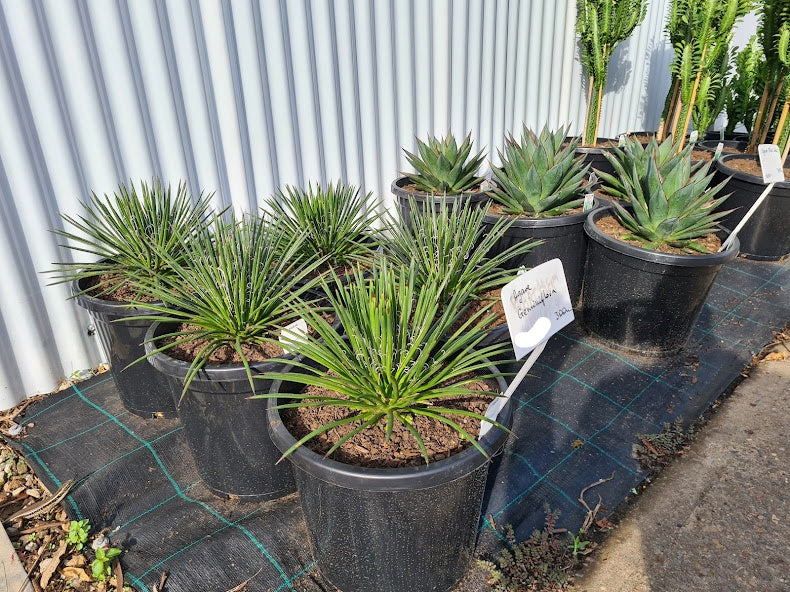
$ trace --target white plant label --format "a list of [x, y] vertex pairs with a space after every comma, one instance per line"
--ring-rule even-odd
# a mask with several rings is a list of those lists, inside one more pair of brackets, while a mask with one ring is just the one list
[[719, 142], [717, 145], [714, 155], [713, 160], [717, 162], [720, 158], [723, 151], [724, 146], [723, 142]]
[[[540, 343], [544, 341], [573, 321], [574, 315], [563, 267], [560, 259], [553, 259], [538, 266], [517, 277], [502, 288], [501, 297], [516, 358], [520, 360]], [[528, 336], [537, 330], [543, 333], [538, 340]], [[542, 317], [548, 320], [541, 321]]]
[[689, 135], [689, 143], [696, 143], [698, 139], [699, 135], [699, 134], [698, 130], [693, 130]]
[[761, 144], [758, 148], [759, 158], [763, 175], [763, 182], [767, 183], [784, 182], [784, 171], [782, 166], [781, 155], [778, 146], [774, 144]]
[[594, 193], [587, 193], [584, 198], [583, 207], [583, 212], [587, 212], [593, 209], [594, 201]]
[[624, 147], [626, 142], [626, 134], [620, 134], [618, 138], [618, 146], [620, 147]]
[[286, 354], [292, 353], [287, 348], [284, 342], [284, 338], [292, 342], [302, 340], [308, 333], [308, 327], [307, 323], [304, 319], [300, 318], [282, 329], [279, 340], [283, 349]]

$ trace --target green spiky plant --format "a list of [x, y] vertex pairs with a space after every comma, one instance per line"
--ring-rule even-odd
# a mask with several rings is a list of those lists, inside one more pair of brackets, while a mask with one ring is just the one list
[[691, 144], [660, 167], [655, 158], [657, 151], [653, 151], [653, 158], [648, 158], [644, 168], [628, 160], [628, 152], [624, 152], [625, 161], [610, 159], [623, 184], [630, 208], [626, 208], [617, 201], [613, 201], [613, 216], [628, 231], [624, 239], [638, 241], [647, 249], [657, 249], [666, 245], [688, 252], [709, 252], [695, 239], [716, 232], [716, 223], [729, 212], [716, 210], [729, 196], [716, 197], [727, 181], [713, 187], [708, 187], [713, 175], [709, 173], [711, 162], [702, 163], [694, 167], [691, 162]]
[[378, 234], [375, 227], [382, 215], [378, 210], [379, 204], [372, 199], [372, 193], [362, 194], [359, 188], [338, 182], [325, 187], [309, 184], [307, 189], [287, 186], [268, 201], [266, 207], [280, 223], [281, 231], [290, 239], [285, 243], [300, 240], [301, 249], [297, 256], [300, 262], [308, 262], [316, 258], [324, 258], [326, 267], [345, 268], [356, 262], [371, 260], [378, 246]]
[[467, 135], [459, 147], [453, 133], [449, 132], [441, 140], [429, 135], [427, 143], [417, 138], [417, 154], [404, 150], [407, 161], [415, 169], [414, 173], [403, 173], [411, 182], [416, 190], [424, 193], [442, 195], [456, 195], [472, 191], [482, 183], [483, 179], [476, 174], [484, 160], [483, 150], [473, 155], [471, 133]]
[[586, 176], [590, 165], [583, 166], [584, 155], [576, 157], [575, 152], [578, 145], [578, 138], [564, 144], [568, 128], [552, 131], [545, 125], [538, 135], [524, 124], [519, 142], [511, 134], [506, 138], [504, 152], [498, 151], [499, 157], [502, 163], [501, 168], [491, 167], [496, 187], [489, 192], [490, 197], [501, 206], [504, 213], [509, 215], [535, 217], [548, 217], [560, 215], [583, 204], [582, 193], [587, 190]]
[[754, 7], [755, 0], [672, 0], [666, 30], [675, 53], [672, 69], [672, 83], [666, 99], [657, 138], [662, 141], [670, 135], [676, 137], [678, 150], [682, 150], [700, 92], [700, 87], [704, 76], [709, 75], [712, 81], [714, 69], [720, 66], [723, 54], [728, 52], [735, 24]]
[[147, 318], [175, 326], [173, 330], [159, 336], [151, 353], [166, 352], [179, 345], [187, 343], [196, 344], [194, 358], [185, 377], [183, 395], [198, 372], [209, 363], [216, 352], [226, 358], [235, 354], [244, 366], [254, 390], [249, 358], [249, 349], [277, 343], [280, 330], [299, 318], [294, 306], [295, 302], [309, 294], [317, 280], [308, 278], [324, 260], [318, 258], [306, 263], [300, 261], [298, 255], [303, 247], [302, 240], [287, 235], [273, 222], [264, 216], [247, 216], [242, 219], [217, 220], [212, 224], [211, 231], [202, 233], [190, 244], [184, 261], [164, 256], [173, 273], [161, 281], [148, 285], [147, 290], [163, 303], [148, 305], [159, 316]]
[[723, 51], [716, 62], [701, 76], [696, 102], [692, 111], [692, 121], [694, 128], [701, 134], [711, 128], [719, 114], [724, 111], [727, 97], [726, 82], [731, 67], [729, 51]]
[[756, 90], [757, 85], [760, 78], [760, 69], [763, 61], [761, 48], [758, 43], [757, 36], [753, 35], [746, 46], [736, 55], [734, 73], [726, 86], [727, 96], [725, 105], [727, 116], [726, 133], [733, 133], [737, 124], [742, 124], [746, 129], [747, 133], [751, 133], [753, 122], [760, 103], [760, 97]]
[[542, 241], [523, 241], [492, 257], [488, 255], [509, 227], [513, 224], [513, 220], [501, 218], [488, 230], [482, 225], [487, 212], [468, 203], [451, 209], [444, 200], [427, 204], [422, 214], [412, 198], [409, 224], [392, 223], [389, 237], [386, 243], [385, 253], [390, 260], [405, 267], [415, 264], [417, 289], [431, 285], [442, 285], [442, 290], [438, 298], [441, 306], [446, 307], [456, 294], [467, 294], [466, 298], [456, 300], [464, 306], [489, 291], [502, 286], [514, 277], [515, 273], [504, 268], [506, 262], [512, 257], [525, 254]]
[[[758, 145], [766, 142], [773, 122], [774, 114], [790, 75], [790, 0], [764, 0], [761, 4], [760, 17], [757, 35], [764, 55], [764, 86], [761, 97], [747, 151], [755, 152]], [[782, 137], [781, 128], [776, 136]]]
[[139, 293], [144, 287], [172, 273], [171, 262], [184, 264], [185, 244], [209, 225], [214, 216], [210, 205], [211, 195], [202, 194], [194, 202], [183, 182], [179, 184], [174, 192], [159, 180], [150, 182], [140, 181], [139, 188], [132, 182], [120, 185], [114, 194], [100, 197], [94, 192], [82, 205], [86, 213], [74, 216], [63, 214], [61, 218], [76, 231], [56, 230], [52, 232], [70, 242], [59, 246], [90, 256], [89, 260], [71, 263], [59, 262], [51, 272], [57, 283], [89, 279], [94, 283], [88, 289], [93, 296], [112, 299], [117, 291], [128, 286]]
[[587, 146], [596, 146], [603, 93], [606, 85], [609, 63], [612, 55], [618, 44], [628, 38], [645, 17], [647, 4], [647, 0], [577, 0], [577, 30], [581, 43], [581, 61], [589, 77], [587, 104], [583, 136], [583, 144]]
[[481, 378], [491, 376], [487, 358], [503, 354], [510, 344], [480, 346], [485, 334], [481, 326], [491, 319], [487, 309], [481, 310], [453, 329], [459, 319], [459, 300], [464, 298], [463, 294], [456, 295], [450, 305], [443, 308], [439, 305], [440, 285], [426, 285], [418, 289], [416, 266], [394, 266], [384, 258], [379, 258], [367, 278], [359, 269], [345, 286], [335, 277], [336, 286], [326, 291], [346, 335], [342, 336], [309, 306], [297, 306], [297, 310], [316, 330], [316, 335], [294, 340], [287, 347], [297, 350], [306, 359], [291, 361], [293, 371], [264, 373], [261, 378], [321, 387], [325, 394], [299, 393], [260, 394], [260, 398], [277, 396], [286, 401], [278, 405], [279, 409], [326, 406], [343, 408], [348, 411], [342, 418], [319, 427], [299, 439], [283, 456], [287, 456], [306, 442], [337, 427], [351, 425], [351, 430], [328, 449], [327, 457], [355, 435], [380, 424], [389, 440], [397, 423], [416, 440], [426, 464], [431, 459], [416, 425], [418, 418], [428, 418], [454, 429], [460, 436], [485, 454], [475, 435], [469, 433], [455, 420], [462, 416], [472, 416], [487, 422], [481, 415], [442, 404], [450, 397], [480, 394], [468, 385]]
[[[660, 174], [665, 176], [676, 164], [677, 149], [672, 137], [668, 138], [659, 144], [652, 136], [647, 144], [643, 144], [634, 139], [627, 139], [623, 146], [612, 149], [611, 153], [604, 154], [617, 172], [619, 163], [628, 171], [635, 168], [640, 177], [644, 175], [649, 161], [654, 161], [657, 165]], [[600, 170], [598, 174], [602, 184], [601, 189], [608, 195], [624, 202], [629, 201], [629, 194], [626, 187], [628, 179], [618, 174], [610, 174]], [[703, 163], [692, 164], [692, 173], [696, 171]]]

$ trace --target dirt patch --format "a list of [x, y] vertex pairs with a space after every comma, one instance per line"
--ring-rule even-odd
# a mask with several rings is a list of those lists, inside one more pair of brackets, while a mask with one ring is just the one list
[[[605, 216], [596, 221], [596, 226], [604, 233], [616, 239], [631, 245], [643, 247], [643, 242], [625, 238], [630, 233], [613, 216]], [[708, 254], [717, 252], [722, 243], [720, 239], [714, 234], [709, 234], [697, 239], [696, 242], [708, 251]], [[699, 253], [695, 251], [686, 251], [667, 245], [664, 245], [654, 250], [661, 253], [687, 255], [701, 255], [706, 253]]]
[[[758, 159], [756, 157], [752, 159], [730, 159], [723, 163], [724, 164], [729, 167], [740, 172], [758, 177], [761, 182], [763, 176], [761, 167]], [[790, 164], [785, 163], [784, 172], [785, 179], [790, 179]]]
[[468, 305], [458, 320], [452, 327], [453, 331], [457, 330], [460, 326], [475, 314], [493, 302], [494, 306], [485, 315], [495, 315], [495, 318], [489, 323], [485, 325], [485, 329], [490, 329], [506, 323], [506, 318], [504, 308], [501, 301], [499, 289], [493, 289], [482, 294]]
[[87, 294], [93, 297], [114, 302], [128, 303], [135, 302], [140, 302], [149, 303], [156, 302], [156, 299], [135, 290], [129, 286], [127, 281], [118, 274], [107, 273], [85, 279], [83, 283], [86, 289]]
[[505, 208], [500, 204], [493, 201], [489, 203], [487, 214], [512, 219], [524, 219], [547, 218], [566, 216], [581, 213], [583, 210], [583, 206], [579, 206], [566, 211], [558, 216], [549, 216], [545, 215], [527, 216], [516, 214], [509, 214], [504, 212]]
[[[359, 433], [346, 442], [331, 455], [332, 459], [352, 465], [376, 468], [393, 468], [425, 465], [425, 461], [416, 439], [403, 425], [395, 422], [390, 439], [386, 440], [386, 422], [383, 418], [378, 424]], [[412, 424], [424, 442], [430, 461], [440, 460], [462, 451], [472, 445], [455, 430], [442, 422], [422, 416], [416, 416]], [[284, 425], [297, 440], [323, 425], [352, 416], [355, 412], [344, 407], [331, 406], [288, 408], [281, 412]], [[444, 407], [484, 414], [494, 395], [485, 394], [499, 392], [494, 381], [479, 381], [467, 386], [480, 392], [480, 396], [466, 396], [443, 400], [439, 404]], [[335, 428], [308, 441], [305, 445], [315, 452], [323, 455], [338, 441], [360, 425], [362, 421], [358, 421]], [[460, 425], [470, 434], [476, 437], [481, 423], [477, 418], [451, 415], [453, 421]], [[341, 396], [336, 393], [309, 385], [304, 392], [313, 396]]]

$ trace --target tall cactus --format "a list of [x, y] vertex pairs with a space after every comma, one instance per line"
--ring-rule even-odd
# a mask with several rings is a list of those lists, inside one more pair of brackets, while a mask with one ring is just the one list
[[727, 97], [725, 103], [725, 108], [727, 115], [727, 125], [725, 129], [726, 133], [733, 133], [737, 124], [742, 123], [746, 129], [747, 133], [751, 133], [754, 120], [760, 100], [757, 90], [760, 69], [763, 61], [762, 52], [757, 40], [757, 36], [753, 35], [746, 46], [735, 56], [735, 73], [726, 85]]
[[607, 77], [609, 64], [613, 51], [620, 42], [628, 38], [636, 27], [643, 20], [646, 13], [647, 0], [578, 0], [577, 9], [577, 29], [581, 42], [581, 61], [589, 77], [589, 84], [583, 138], [583, 145], [596, 146], [602, 99]]

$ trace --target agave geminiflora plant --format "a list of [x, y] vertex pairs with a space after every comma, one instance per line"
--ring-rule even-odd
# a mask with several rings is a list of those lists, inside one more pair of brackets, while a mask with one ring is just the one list
[[709, 252], [695, 240], [717, 231], [716, 224], [729, 211], [715, 211], [729, 196], [716, 197], [728, 180], [710, 188], [710, 182], [713, 175], [708, 173], [711, 163], [706, 162], [693, 169], [691, 161], [691, 144], [660, 168], [654, 150], [642, 171], [635, 163], [612, 160], [616, 171], [623, 182], [630, 210], [614, 200], [613, 213], [616, 219], [629, 232], [624, 238], [639, 241], [645, 248], [654, 249], [667, 245], [689, 252]]
[[538, 135], [524, 124], [520, 141], [510, 135], [506, 138], [504, 152], [497, 151], [502, 164], [500, 168], [493, 167], [492, 172], [496, 187], [489, 192], [490, 197], [502, 206], [504, 214], [520, 216], [545, 217], [556, 216], [581, 205], [583, 201], [582, 193], [587, 189], [586, 176], [591, 165], [583, 165], [584, 155], [576, 157], [575, 152], [579, 141], [577, 137], [566, 143], [565, 139], [568, 128], [552, 131], [545, 125]]
[[409, 223], [403, 224], [391, 223], [385, 253], [390, 260], [404, 267], [414, 264], [416, 273], [415, 283], [418, 289], [430, 285], [440, 285], [442, 289], [438, 298], [441, 306], [446, 307], [456, 294], [467, 294], [465, 299], [455, 300], [464, 305], [482, 296], [485, 292], [502, 286], [515, 277], [515, 272], [505, 268], [505, 264], [511, 257], [525, 254], [543, 241], [523, 241], [493, 256], [488, 255], [514, 221], [506, 218], [501, 218], [488, 230], [482, 225], [487, 212], [468, 203], [456, 208], [448, 207], [446, 201], [431, 202], [420, 215], [412, 197]]
[[152, 319], [175, 326], [173, 330], [159, 336], [151, 353], [165, 352], [181, 343], [196, 342], [199, 346], [185, 378], [183, 394], [199, 371], [208, 364], [212, 354], [224, 348], [235, 352], [243, 365], [254, 388], [247, 347], [277, 342], [280, 331], [299, 318], [294, 306], [295, 302], [309, 295], [316, 282], [307, 278], [323, 260], [317, 258], [306, 264], [297, 259], [303, 242], [282, 232], [276, 223], [263, 216], [244, 216], [240, 221], [231, 216], [229, 220], [217, 219], [211, 226], [211, 232], [202, 232], [188, 246], [186, 260], [164, 257], [174, 273], [158, 282], [152, 282], [146, 289], [162, 303], [148, 306], [159, 315]]
[[[677, 153], [675, 141], [671, 136], [659, 144], [653, 136], [645, 146], [636, 139], [627, 138], [621, 147], [613, 147], [611, 151], [604, 154], [617, 172], [618, 168], [615, 163], [620, 163], [628, 171], [635, 167], [640, 177], [645, 174], [649, 160], [655, 162], [660, 174], [664, 175], [675, 166]], [[610, 174], [600, 170], [598, 174], [602, 183], [601, 188], [608, 195], [627, 202], [630, 198], [626, 188], [629, 179], [619, 174]], [[693, 174], [703, 163], [696, 163], [691, 166]]]
[[121, 184], [113, 194], [100, 197], [94, 192], [87, 201], [82, 203], [85, 213], [74, 216], [63, 214], [61, 218], [76, 231], [56, 230], [52, 232], [70, 242], [59, 246], [90, 256], [90, 260], [71, 263], [55, 263], [58, 267], [51, 271], [57, 283], [105, 276], [109, 277], [88, 288], [93, 296], [108, 297], [125, 285], [138, 291], [172, 273], [171, 263], [183, 263], [186, 255], [185, 245], [210, 224], [215, 215], [210, 206], [211, 194], [201, 194], [194, 202], [184, 182], [180, 182], [174, 193], [169, 186], [156, 179], [149, 183], [141, 180], [139, 188], [132, 182]]
[[483, 150], [472, 156], [472, 140], [469, 132], [459, 147], [451, 131], [446, 136], [440, 139], [430, 136], [427, 142], [416, 139], [418, 149], [416, 154], [403, 149], [407, 160], [416, 172], [412, 173], [403, 173], [412, 183], [416, 190], [430, 194], [456, 195], [473, 190], [481, 184], [484, 179], [476, 174], [484, 160]]
[[346, 185], [339, 182], [325, 186], [309, 184], [307, 189], [287, 186], [267, 201], [267, 207], [280, 225], [281, 232], [293, 241], [300, 240], [301, 249], [297, 255], [300, 261], [306, 262], [318, 258], [323, 258], [327, 266], [335, 268], [346, 268], [355, 262], [371, 260], [378, 246], [378, 233], [375, 226], [381, 217], [378, 203], [373, 200], [372, 193], [364, 194], [356, 186]]
[[488, 309], [481, 310], [451, 330], [458, 320], [458, 303], [443, 307], [438, 302], [442, 286], [435, 284], [418, 287], [416, 267], [395, 266], [380, 257], [367, 276], [358, 268], [345, 286], [335, 277], [336, 287], [327, 291], [332, 307], [345, 331], [343, 337], [310, 306], [298, 306], [297, 311], [316, 329], [316, 334], [293, 340], [289, 346], [306, 359], [290, 361], [294, 371], [265, 373], [261, 378], [286, 380], [298, 384], [321, 387], [326, 394], [259, 394], [291, 401], [278, 404], [279, 409], [302, 407], [335, 406], [350, 410], [344, 418], [319, 427], [298, 440], [283, 456], [287, 456], [310, 439], [342, 425], [357, 424], [327, 452], [327, 457], [355, 435], [382, 422], [388, 439], [395, 424], [401, 424], [416, 440], [427, 463], [430, 456], [414, 423], [417, 417], [427, 417], [451, 427], [485, 455], [475, 436], [467, 431], [453, 419], [462, 416], [472, 416], [487, 422], [481, 415], [443, 405], [447, 398], [480, 393], [468, 386], [474, 381], [492, 376], [487, 358], [505, 353], [510, 344], [480, 346], [485, 335], [481, 326], [491, 318]]

